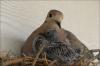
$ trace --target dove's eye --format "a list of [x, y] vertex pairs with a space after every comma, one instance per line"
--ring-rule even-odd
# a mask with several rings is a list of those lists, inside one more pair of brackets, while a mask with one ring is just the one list
[[49, 17], [52, 17], [52, 14], [49, 14]]

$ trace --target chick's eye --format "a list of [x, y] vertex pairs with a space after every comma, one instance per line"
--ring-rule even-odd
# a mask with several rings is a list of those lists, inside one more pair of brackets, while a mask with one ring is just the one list
[[51, 32], [47, 32], [47, 35], [51, 34], [49, 33]]
[[52, 14], [49, 14], [49, 17], [52, 17]]

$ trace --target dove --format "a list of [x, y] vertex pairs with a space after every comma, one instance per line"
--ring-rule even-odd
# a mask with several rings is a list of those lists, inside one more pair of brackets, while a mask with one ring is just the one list
[[[45, 37], [47, 41], [50, 42], [48, 46], [48, 44], [47, 42], [48, 47], [49, 45], [52, 45], [52, 48], [54, 48], [57, 46], [54, 46], [60, 43], [65, 45], [66, 47], [66, 45], [74, 49], [74, 53], [82, 55], [84, 58], [85, 59], [93, 59], [94, 56], [93, 55], [85, 45], [71, 32], [62, 28], [61, 24], [63, 19], [63, 13], [57, 10], [50, 10], [48, 13], [46, 18], [44, 22], [41, 26], [31, 33], [31, 34], [26, 41], [23, 47], [22, 46], [21, 54], [24, 54], [30, 56], [36, 55], [37, 51], [37, 49], [38, 49], [40, 45], [39, 44], [35, 44], [34, 41], [37, 37], [37, 36], [41, 35]], [[58, 51], [59, 50], [55, 49], [55, 54], [57, 50], [58, 53]], [[52, 34], [51, 30], [55, 30], [54, 31]], [[63, 48], [62, 44], [61, 47], [59, 45], [60, 49], [62, 46]], [[46, 48], [48, 49], [50, 48]], [[48, 52], [47, 54], [49, 54]], [[48, 34], [49, 33], [51, 34]], [[65, 53], [66, 55], [66, 52]]]
[[27, 39], [24, 44], [21, 50], [21, 54], [23, 55], [24, 54], [28, 56], [32, 56], [36, 53], [33, 52], [36, 52], [32, 49], [33, 45], [33, 41], [36, 37], [42, 33], [44, 33], [48, 31], [48, 29], [52, 29], [57, 30], [59, 36], [60, 35], [59, 37], [58, 35], [59, 40], [61, 41], [65, 41], [64, 38], [65, 40], [65, 35], [63, 30], [61, 30], [61, 22], [63, 19], [63, 13], [57, 10], [50, 10], [48, 13], [46, 18], [44, 22], [41, 26], [31, 33], [31, 34]]

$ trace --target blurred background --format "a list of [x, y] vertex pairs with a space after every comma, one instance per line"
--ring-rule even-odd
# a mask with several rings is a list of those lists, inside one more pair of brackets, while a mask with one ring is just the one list
[[100, 23], [99, 25], [100, 19], [100, 4], [99, 0], [97, 1], [64, 1], [35, 1], [29, 0], [23, 1], [25, 0], [20, 1], [2, 0], [0, 5], [1, 7], [1, 14], [0, 18], [1, 18], [0, 22], [1, 28], [0, 39], [1, 37], [0, 44], [0, 51], [11, 51], [15, 54], [19, 54], [20, 52], [20, 50], [23, 45], [25, 41], [31, 33], [43, 23], [46, 17], [49, 10], [54, 9], [58, 10], [62, 12], [63, 12], [64, 16], [63, 22], [62, 23], [62, 27], [65, 29], [70, 31], [76, 35], [89, 49], [95, 49], [100, 48], [100, 34], [99, 30]]

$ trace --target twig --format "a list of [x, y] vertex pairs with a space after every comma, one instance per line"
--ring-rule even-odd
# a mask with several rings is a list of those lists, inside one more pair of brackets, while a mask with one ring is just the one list
[[55, 60], [51, 62], [48, 66], [52, 66], [56, 61], [57, 63], [57, 60]]
[[4, 66], [7, 66], [12, 64], [16, 64], [22, 62], [23, 62], [24, 58], [17, 58], [13, 60], [9, 60], [5, 62], [4, 61]]
[[48, 64], [46, 56], [46, 53], [44, 51], [45, 59], [46, 63]]
[[43, 45], [40, 49], [36, 56], [32, 65], [35, 66], [36, 63], [38, 58], [39, 58], [39, 56], [42, 52], [45, 46], [44, 43]]
[[33, 60], [33, 58], [31, 57], [19, 57], [21, 58], [17, 58], [12, 60], [8, 60], [2, 64], [4, 65], [5, 66], [6, 66], [14, 64], [20, 63], [26, 60]]
[[100, 49], [93, 49], [89, 51], [96, 52], [100, 52]]

